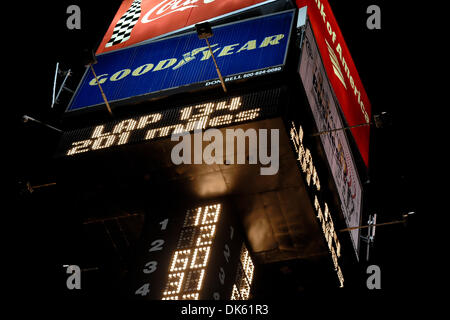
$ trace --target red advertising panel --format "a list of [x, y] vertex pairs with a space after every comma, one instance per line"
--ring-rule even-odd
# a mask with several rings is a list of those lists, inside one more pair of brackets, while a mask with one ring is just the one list
[[[327, 0], [296, 0], [296, 4], [300, 8], [306, 5], [309, 18], [326, 71], [333, 90], [337, 98], [346, 120], [349, 126], [362, 124], [370, 122], [371, 112], [371, 105], [361, 81], [343, 36], [341, 32]], [[351, 129], [351, 131], [364, 162], [368, 167], [369, 153], [369, 140], [370, 130], [368, 125]]]
[[98, 54], [123, 48], [185, 27], [193, 25], [199, 22], [229, 13], [257, 4], [268, 1], [266, 0], [124, 0], [115, 16], [96, 53]]

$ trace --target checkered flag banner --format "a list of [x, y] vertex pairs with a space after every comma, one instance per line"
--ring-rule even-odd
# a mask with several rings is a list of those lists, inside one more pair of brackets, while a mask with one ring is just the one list
[[130, 7], [119, 20], [114, 28], [111, 38], [108, 42], [105, 47], [110, 47], [117, 44], [127, 41], [130, 37], [131, 32], [133, 28], [139, 19], [141, 12], [141, 0], [134, 0]]

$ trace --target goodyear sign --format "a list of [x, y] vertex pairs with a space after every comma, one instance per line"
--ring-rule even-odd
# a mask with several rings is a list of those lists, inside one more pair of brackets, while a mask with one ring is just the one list
[[[169, 94], [175, 90], [179, 91], [194, 86], [206, 86], [220, 84], [211, 54], [204, 39], [199, 39], [196, 33], [187, 34], [134, 47], [103, 54], [97, 57], [98, 63], [94, 65], [97, 76], [97, 81], [88, 68], [68, 107], [67, 111], [73, 111], [104, 104], [97, 82], [98, 80], [108, 100], [112, 105], [126, 102], [132, 98], [146, 98], [153, 95]], [[230, 81], [252, 77], [282, 70], [286, 57], [293, 17], [293, 10], [225, 25], [214, 28], [214, 35], [209, 40], [215, 58], [225, 81]]]

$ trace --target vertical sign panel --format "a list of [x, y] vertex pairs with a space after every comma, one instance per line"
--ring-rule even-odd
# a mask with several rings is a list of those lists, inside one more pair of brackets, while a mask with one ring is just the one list
[[[371, 105], [369, 100], [342, 34], [327, 0], [295, 0], [299, 8], [308, 5], [308, 18], [311, 23], [314, 34], [321, 57], [332, 89], [336, 96], [342, 111], [349, 126], [362, 124], [370, 122], [371, 110]], [[370, 129], [368, 125], [351, 129], [352, 134], [364, 162], [368, 167], [369, 153], [369, 143]]]
[[[299, 71], [316, 124], [319, 131], [326, 131], [344, 127], [344, 125], [339, 113], [337, 104], [321, 59], [312, 30], [309, 25], [305, 31], [300, 67]], [[359, 226], [361, 217], [362, 192], [362, 188], [348, 141], [344, 130], [339, 130], [320, 135], [321, 140], [339, 196], [343, 213], [348, 227]], [[359, 246], [359, 230], [352, 230], [351, 236], [355, 251], [358, 252]]]

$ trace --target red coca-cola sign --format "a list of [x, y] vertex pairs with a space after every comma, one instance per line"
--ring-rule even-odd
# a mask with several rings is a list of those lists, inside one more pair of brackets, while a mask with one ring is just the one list
[[261, 3], [268, 1], [266, 0], [124, 0], [121, 5], [102, 41], [96, 53], [98, 54], [123, 48], [164, 34], [190, 26], [202, 21], [206, 20]]

